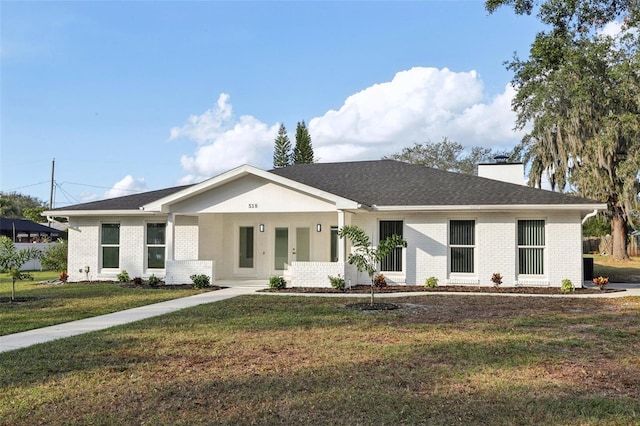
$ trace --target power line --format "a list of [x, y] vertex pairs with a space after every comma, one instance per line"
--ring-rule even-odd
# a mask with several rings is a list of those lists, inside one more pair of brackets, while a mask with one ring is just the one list
[[66, 182], [62, 182], [59, 184], [70, 184], [74, 185], [90, 187], [104, 189], [110, 190], [112, 189], [124, 191], [128, 191], [133, 193], [140, 192], [139, 190], [122, 188], [116, 187], [109, 187], [93, 185], [78, 183], [70, 182], [64, 181]]
[[10, 189], [2, 190], [2, 192], [12, 192], [21, 189], [35, 186], [40, 185], [45, 183], [49, 183], [51, 181], [43, 181], [41, 182], [40, 182], [23, 186]]

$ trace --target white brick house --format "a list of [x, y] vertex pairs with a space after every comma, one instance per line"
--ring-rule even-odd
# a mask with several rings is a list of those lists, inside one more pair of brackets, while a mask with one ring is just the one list
[[401, 234], [409, 245], [390, 255], [380, 266], [388, 281], [410, 285], [423, 285], [427, 277], [435, 276], [441, 284], [492, 285], [490, 278], [496, 272], [503, 274], [503, 285], [559, 286], [566, 277], [579, 286], [582, 282], [581, 222], [588, 215], [607, 206], [594, 201], [481, 177], [457, 174], [389, 160], [299, 165], [267, 171], [244, 165], [195, 185], [183, 186], [56, 209], [45, 213], [69, 218], [69, 276], [72, 281], [91, 279], [114, 279], [124, 269], [133, 277], [160, 276], [168, 283], [189, 283], [192, 273], [205, 273], [215, 279], [266, 279], [272, 275], [284, 275], [295, 286], [329, 286], [327, 275], [341, 274], [354, 284], [368, 279], [346, 262], [351, 246], [337, 236], [337, 229], [348, 224], [361, 226], [376, 242], [390, 234]]

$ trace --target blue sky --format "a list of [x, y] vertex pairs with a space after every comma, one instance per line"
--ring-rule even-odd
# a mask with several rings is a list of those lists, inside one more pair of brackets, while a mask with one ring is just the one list
[[270, 169], [273, 143], [279, 123], [284, 123], [293, 142], [297, 121], [306, 120], [320, 162], [376, 159], [418, 142], [439, 141], [446, 136], [466, 146], [511, 148], [522, 136], [512, 130], [515, 120], [509, 106], [514, 91], [508, 86], [512, 74], [502, 65], [516, 51], [524, 58], [539, 27], [534, 18], [516, 16], [507, 8], [489, 17], [482, 1], [343, 2], [207, 1], [183, 2], [126, 1], [0, 2], [1, 46], [0, 105], [0, 190], [21, 192], [48, 201], [51, 160], [56, 158], [56, 207], [198, 181], [244, 163]]

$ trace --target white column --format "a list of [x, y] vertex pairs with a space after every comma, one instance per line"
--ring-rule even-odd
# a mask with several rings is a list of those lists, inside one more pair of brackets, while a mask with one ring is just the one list
[[[343, 263], [345, 262], [345, 241], [343, 237], [339, 237], [338, 242], [338, 262]], [[338, 210], [338, 228], [339, 230], [343, 228], [345, 224], [345, 214], [343, 210]]]
[[166, 251], [165, 260], [170, 261], [174, 260], [174, 213], [169, 213], [167, 217], [166, 239], [165, 244], [166, 242]]

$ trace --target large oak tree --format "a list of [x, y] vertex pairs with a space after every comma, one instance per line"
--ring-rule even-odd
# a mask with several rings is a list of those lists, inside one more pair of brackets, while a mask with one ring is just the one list
[[[514, 73], [513, 83], [518, 92], [512, 104], [518, 115], [517, 128], [530, 130], [522, 140], [521, 147], [530, 166], [530, 184], [540, 185], [543, 175], [547, 174], [552, 185], [561, 190], [568, 186], [580, 195], [606, 202], [612, 226], [613, 258], [627, 259], [627, 232], [633, 220], [632, 211], [638, 202], [640, 161], [640, 33], [638, 26], [640, 15], [640, 2], [636, 0], [602, 1], [596, 0], [486, 0], [486, 7], [491, 12], [503, 5], [513, 7], [517, 14], [536, 14], [546, 28], [535, 36], [528, 59], [515, 58], [507, 65]], [[620, 31], [614, 35], [605, 35], [602, 29], [611, 23], [621, 23]]]

